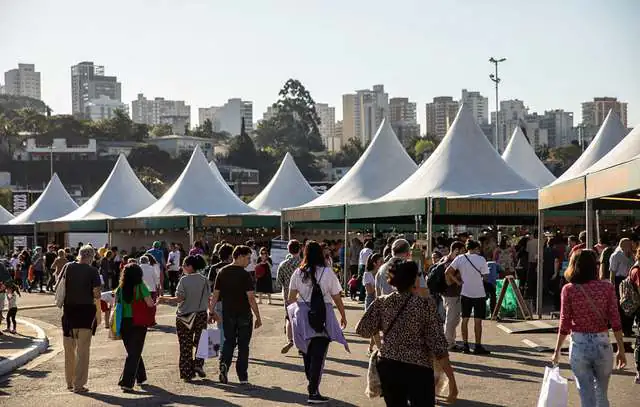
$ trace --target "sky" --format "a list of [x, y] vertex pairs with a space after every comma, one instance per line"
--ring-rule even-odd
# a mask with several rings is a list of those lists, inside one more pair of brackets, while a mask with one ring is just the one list
[[254, 122], [277, 99], [279, 90], [288, 78], [300, 79], [315, 100], [335, 106], [337, 119], [342, 118], [342, 94], [383, 84], [390, 97], [408, 97], [418, 105], [418, 116], [424, 133], [425, 104], [437, 96], [460, 98], [461, 89], [477, 90], [489, 98], [490, 107], [495, 105], [493, 84], [488, 76], [494, 68], [487, 60], [491, 56], [508, 58], [500, 67], [500, 99], [522, 99], [532, 112], [561, 108], [575, 113], [574, 124], [581, 120], [581, 103], [597, 96], [613, 96], [629, 103], [629, 126], [640, 125], [640, 1], [634, 0], [445, 0], [334, 0], [312, 1], [290, 0], [112, 0], [105, 2], [81, 0], [0, 0], [0, 72], [16, 68], [18, 63], [34, 63], [41, 74], [43, 100], [58, 114], [71, 113], [70, 66], [86, 60], [105, 66], [106, 75], [116, 75], [122, 84], [122, 101], [129, 104], [141, 92], [148, 98], [159, 97], [190, 103], [193, 123], [197, 123], [197, 108], [221, 105], [229, 98], [237, 97], [254, 102]]

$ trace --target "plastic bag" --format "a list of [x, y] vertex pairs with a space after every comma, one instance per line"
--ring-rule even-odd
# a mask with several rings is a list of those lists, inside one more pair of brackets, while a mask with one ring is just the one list
[[541, 390], [538, 402], [537, 407], [568, 407], [568, 384], [567, 379], [561, 376], [559, 367], [546, 367]]
[[382, 393], [381, 381], [379, 375], [377, 368], [377, 364], [379, 359], [379, 351], [375, 350], [370, 356], [367, 374], [367, 381], [365, 390], [365, 394], [368, 398], [372, 398], [381, 397]]
[[449, 393], [449, 380], [442, 368], [440, 364], [437, 360], [434, 360], [433, 365], [434, 371], [435, 387], [436, 395], [444, 398], [448, 397]]
[[206, 359], [214, 358], [219, 356], [220, 350], [220, 330], [217, 328], [209, 328], [202, 331], [198, 344], [196, 355], [197, 358]]
[[[517, 315], [518, 310], [518, 306], [513, 284], [509, 284], [507, 291], [501, 305], [500, 312], [500, 316], [505, 317], [510, 316], [512, 317]], [[496, 296], [499, 297], [501, 291], [504, 283], [504, 279], [500, 279], [496, 281]], [[492, 314], [493, 310], [489, 306], [490, 302], [491, 301], [487, 300], [487, 308]], [[512, 283], [518, 284], [517, 280], [512, 280]]]

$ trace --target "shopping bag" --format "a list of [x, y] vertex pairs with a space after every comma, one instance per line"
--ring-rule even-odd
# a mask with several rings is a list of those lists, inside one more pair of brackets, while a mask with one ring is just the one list
[[121, 325], [122, 305], [121, 303], [116, 303], [110, 315], [109, 328], [109, 338], [115, 340], [121, 339], [120, 330]]
[[567, 379], [561, 376], [559, 367], [546, 367], [541, 390], [538, 402], [537, 407], [568, 407], [568, 384]]
[[196, 355], [197, 358], [206, 359], [214, 358], [219, 356], [220, 350], [220, 330], [216, 328], [209, 328], [202, 331], [198, 344]]

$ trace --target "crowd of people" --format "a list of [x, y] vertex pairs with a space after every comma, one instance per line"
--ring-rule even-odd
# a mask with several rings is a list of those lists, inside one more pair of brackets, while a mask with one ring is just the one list
[[[263, 295], [271, 305], [275, 285], [281, 289], [284, 301], [283, 318], [284, 344], [280, 351], [287, 354], [295, 346], [303, 359], [309, 403], [320, 404], [329, 400], [320, 393], [321, 376], [330, 341], [341, 343], [349, 350], [343, 331], [348, 325], [342, 296], [364, 305], [364, 313], [354, 330], [369, 341], [368, 352], [376, 366], [386, 405], [434, 405], [439, 381], [448, 380], [448, 401], [456, 400], [458, 389], [448, 352], [491, 355], [482, 342], [483, 320], [496, 308], [496, 280], [513, 274], [526, 298], [535, 294], [537, 278], [538, 233], [534, 232], [518, 239], [500, 238], [492, 248], [486, 236], [476, 240], [463, 232], [452, 239], [434, 238], [429, 259], [423, 249], [402, 236], [391, 236], [385, 240], [353, 238], [346, 251], [342, 241], [289, 241], [286, 258], [274, 270], [268, 247], [259, 247], [253, 240], [236, 246], [222, 240], [210, 249], [209, 244], [197, 242], [187, 253], [179, 243], [153, 242], [150, 249], [134, 249], [129, 253], [110, 247], [95, 248], [89, 245], [60, 249], [50, 244], [45, 254], [40, 247], [14, 254], [7, 270], [0, 266], [0, 314], [8, 301], [7, 329], [14, 333], [17, 301], [22, 291], [58, 291], [63, 284], [62, 322], [67, 389], [86, 393], [91, 339], [102, 319], [110, 334], [114, 327], [114, 311], [118, 309], [117, 338], [122, 339], [127, 355], [118, 385], [127, 393], [148, 380], [142, 356], [148, 328], [153, 329], [154, 323], [140, 323], [159, 303], [176, 306], [176, 327], [179, 349], [179, 377], [186, 382], [205, 376], [204, 360], [194, 354], [201, 335], [209, 323], [216, 323], [221, 333], [218, 380], [227, 384], [234, 354], [237, 348], [235, 371], [241, 386], [250, 386], [248, 371], [252, 332], [262, 326], [260, 307]], [[633, 335], [634, 322], [640, 322], [640, 303], [634, 308], [620, 305], [629, 300], [620, 288], [633, 287], [640, 298], [640, 249], [636, 234], [621, 239], [614, 248], [603, 236], [595, 247], [587, 249], [585, 232], [573, 237], [546, 236], [543, 253], [544, 293], [560, 311], [560, 327], [553, 362], [557, 364], [564, 339], [571, 334], [571, 364], [584, 406], [607, 406], [607, 385], [615, 361], [606, 331], [613, 329], [618, 344], [617, 367], [626, 365], [624, 337]], [[635, 356], [636, 368], [640, 372], [640, 334], [636, 336]], [[350, 273], [345, 294], [341, 269]], [[473, 343], [468, 332], [469, 319], [473, 320]], [[634, 379], [640, 385], [640, 373]]]

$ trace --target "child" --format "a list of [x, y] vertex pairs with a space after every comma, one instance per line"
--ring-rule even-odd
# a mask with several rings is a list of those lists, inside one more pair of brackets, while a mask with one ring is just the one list
[[109, 324], [110, 316], [110, 311], [114, 302], [114, 291], [109, 291], [101, 293], [101, 301], [100, 299], [101, 310], [104, 314], [104, 320], [105, 328], [108, 329], [110, 328]]
[[359, 283], [357, 276], [357, 274], [352, 274], [352, 276], [348, 283], [350, 291], [350, 296], [352, 301], [355, 301], [358, 293], [358, 289]]
[[[16, 324], [17, 304], [17, 297], [21, 295], [17, 286], [16, 285], [12, 285], [7, 288], [7, 300], [8, 304], [7, 323], [7, 327], [6, 331], [11, 333], [16, 334], [16, 330], [17, 326]], [[13, 322], [13, 331], [11, 328], [11, 322]]]

